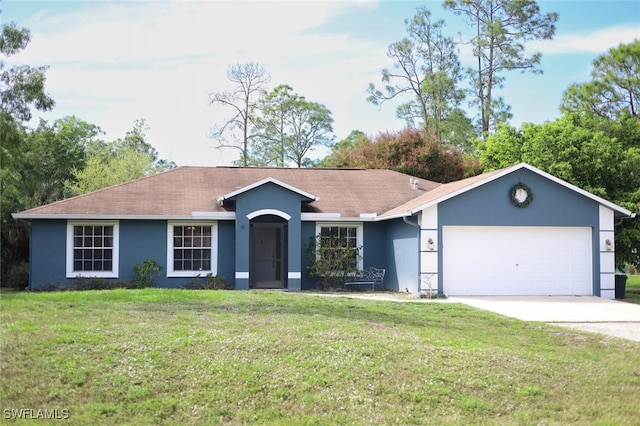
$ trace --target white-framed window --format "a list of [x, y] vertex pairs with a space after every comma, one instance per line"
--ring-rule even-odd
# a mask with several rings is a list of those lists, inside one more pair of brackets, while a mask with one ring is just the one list
[[[320, 235], [320, 242], [324, 250], [340, 250], [345, 247], [354, 248], [359, 248], [359, 255], [355, 260], [358, 269], [363, 270], [363, 226], [361, 222], [349, 223], [328, 222], [326, 223], [316, 223], [316, 235]], [[317, 253], [320, 257], [322, 254], [322, 249]]]
[[218, 243], [217, 232], [217, 222], [169, 222], [167, 236], [167, 277], [186, 277], [205, 276], [210, 273], [217, 275], [217, 247]]
[[67, 221], [67, 241], [66, 245], [67, 251], [66, 278], [85, 277], [118, 278], [119, 260], [119, 221]]

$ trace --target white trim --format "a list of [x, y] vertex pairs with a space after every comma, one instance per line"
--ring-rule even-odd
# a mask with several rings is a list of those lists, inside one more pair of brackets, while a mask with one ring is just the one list
[[192, 214], [190, 215], [128, 215], [114, 214], [110, 215], [106, 214], [61, 214], [13, 213], [12, 216], [16, 219], [24, 220], [39, 219], [70, 220], [103, 220], [171, 220], [182, 220], [186, 221], [195, 220], [231, 220], [235, 219], [235, 212], [193, 212], [196, 213], [203, 213], [202, 216]]
[[269, 177], [254, 183], [238, 189], [223, 196], [218, 198], [218, 202], [222, 202], [227, 199], [232, 198], [240, 194], [258, 187], [268, 183], [272, 183], [282, 187], [300, 195], [306, 198], [317, 201], [318, 197], [317, 197], [307, 192], [271, 177]]
[[301, 221], [315, 221], [330, 220], [341, 219], [341, 213], [306, 213], [302, 212], [301, 215]]
[[614, 226], [615, 220], [613, 211], [601, 205], [599, 208], [599, 227], [600, 231], [614, 231]]
[[422, 229], [433, 229], [437, 230], [438, 226], [438, 206], [433, 206], [429, 208], [422, 211], [420, 221], [420, 225]]
[[235, 278], [238, 279], [249, 279], [249, 272], [240, 272], [236, 271], [235, 274]]
[[191, 214], [193, 218], [201, 220], [236, 220], [236, 212], [215, 212], [199, 211], [195, 211]]
[[[88, 277], [105, 278], [119, 278], [119, 221], [67, 221], [66, 252], [66, 278]], [[74, 232], [74, 226], [113, 226], [112, 264], [112, 271], [74, 271], [74, 246], [73, 242]]]
[[346, 223], [341, 221], [339, 222], [316, 222], [316, 231], [315, 236], [320, 235], [322, 227], [356, 227], [356, 247], [360, 247], [360, 254], [357, 267], [361, 270], [363, 269], [364, 253], [363, 235], [364, 229], [362, 222], [352, 222]]
[[364, 219], [373, 219], [375, 220], [377, 216], [377, 213], [360, 213], [359, 218]]
[[[328, 221], [338, 223], [351, 223], [355, 222], [359, 223], [368, 222], [377, 222], [379, 217], [373, 218], [351, 217], [343, 217], [338, 214], [326, 214], [306, 213], [302, 213], [303, 216], [301, 218], [302, 221], [322, 222], [326, 222]], [[385, 220], [389, 218], [381, 218], [381, 220]]]
[[265, 215], [274, 215], [283, 218], [288, 221], [291, 219], [291, 215], [288, 214], [282, 211], [275, 209], [260, 209], [262, 210], [257, 210], [248, 214], [247, 215], [246, 217], [250, 220], [251, 220], [257, 217]]
[[613, 289], [603, 289], [605, 290], [601, 290], [600, 297], [604, 299], [608, 299], [613, 300], [615, 299], [615, 290]]
[[301, 279], [302, 275], [301, 276], [301, 272], [288, 272], [288, 279]]
[[[217, 271], [218, 255], [217, 251], [218, 243], [218, 222], [214, 221], [167, 221], [167, 263], [166, 274], [167, 278], [178, 277], [194, 277], [206, 275], [210, 273], [213, 275], [217, 275]], [[173, 268], [174, 261], [173, 254], [173, 232], [174, 226], [188, 226], [186, 225], [201, 226], [211, 226], [211, 270], [183, 271], [175, 271]]]

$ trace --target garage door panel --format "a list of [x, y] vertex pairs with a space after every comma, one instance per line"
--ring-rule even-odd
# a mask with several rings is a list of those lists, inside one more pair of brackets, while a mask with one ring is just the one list
[[444, 293], [451, 295], [592, 295], [592, 252], [591, 229], [586, 227], [458, 227], [452, 226], [443, 228], [443, 271]]

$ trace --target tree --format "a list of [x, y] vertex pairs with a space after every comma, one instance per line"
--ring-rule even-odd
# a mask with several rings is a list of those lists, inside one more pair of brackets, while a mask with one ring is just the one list
[[615, 119], [622, 114], [628, 114], [640, 121], [640, 39], [628, 44], [621, 44], [617, 47], [598, 57], [593, 64], [593, 69], [591, 73], [592, 81], [581, 84], [574, 84], [568, 88], [564, 95], [561, 110], [565, 112], [572, 112], [585, 111], [603, 118]]
[[250, 154], [250, 163], [256, 165], [274, 165], [278, 167], [284, 167], [292, 162], [298, 167], [302, 167], [305, 163], [305, 156], [313, 148], [318, 145], [331, 146], [333, 138], [331, 134], [333, 130], [331, 113], [324, 105], [306, 100], [306, 98], [295, 93], [289, 85], [279, 85], [264, 98], [260, 102], [257, 109], [261, 113], [254, 117], [255, 126], [255, 142]]
[[[100, 133], [99, 128], [72, 116], [56, 120], [52, 125], [42, 120], [36, 129], [30, 130], [21, 125], [9, 129], [8, 133], [3, 132], [3, 149], [9, 154], [3, 155], [2, 174], [0, 182], [2, 219], [1, 233], [2, 237], [2, 281], [10, 286], [23, 287], [27, 284], [28, 275], [18, 272], [27, 271], [28, 247], [28, 229], [13, 220], [11, 213], [20, 211], [62, 199], [64, 195], [65, 181], [73, 178], [69, 168], [84, 166], [87, 145]], [[18, 142], [4, 147], [5, 135]]]
[[[582, 114], [565, 114], [557, 120], [541, 124], [524, 123], [520, 130], [507, 125], [501, 125], [495, 133], [487, 138], [480, 150], [480, 159], [486, 170], [492, 170], [516, 164], [520, 162], [526, 162], [588, 191], [637, 213], [640, 203], [640, 130], [635, 119], [624, 118], [616, 122], [607, 121]], [[629, 262], [637, 265], [640, 246], [640, 225], [636, 219], [622, 222], [616, 233], [616, 261], [618, 265]]]
[[399, 106], [397, 110], [398, 118], [404, 119], [408, 126], [419, 128], [426, 132], [430, 131], [446, 143], [456, 131], [456, 127], [452, 125], [460, 116], [464, 116], [464, 112], [458, 108], [464, 96], [464, 92], [456, 87], [461, 79], [461, 68], [453, 39], [444, 36], [443, 31], [445, 25], [443, 20], [431, 21], [431, 12], [425, 7], [419, 7], [412, 20], [405, 20], [406, 30], [409, 36], [389, 46], [387, 56], [394, 60], [394, 70], [382, 69], [382, 80], [386, 85], [381, 91], [371, 82], [368, 88], [369, 96], [367, 100], [375, 105], [380, 105], [385, 102], [403, 95], [411, 95], [413, 99]]
[[[44, 90], [46, 66], [36, 67], [25, 65], [16, 66], [5, 70], [4, 60], [0, 60], [0, 112], [8, 114], [14, 120], [20, 122], [28, 122], [32, 117], [31, 108], [43, 111], [51, 110], [55, 104], [52, 98], [47, 95]], [[0, 53], [6, 58], [24, 49], [30, 41], [30, 31], [25, 28], [17, 28], [15, 23], [2, 25], [2, 33], [0, 37]], [[7, 124], [4, 118], [3, 126]]]
[[479, 162], [467, 156], [462, 152], [455, 148], [443, 146], [438, 139], [428, 135], [415, 129], [406, 129], [396, 133], [384, 133], [379, 135], [373, 140], [360, 136], [356, 138], [353, 146], [344, 145], [340, 148], [333, 151], [331, 155], [332, 161], [328, 166], [337, 167], [358, 167], [372, 169], [389, 169], [404, 173], [421, 178], [439, 182], [450, 182], [478, 174], [481, 170]]
[[365, 140], [368, 144], [370, 142], [365, 133], [359, 130], [352, 130], [348, 136], [333, 145], [331, 153], [314, 164], [314, 167], [327, 168], [335, 167], [336, 164], [342, 164], [347, 162], [338, 156], [347, 155], [356, 147], [360, 140]]
[[[23, 208], [29, 204], [28, 198], [36, 199], [45, 195], [34, 195], [34, 192], [49, 193], [51, 188], [38, 191], [35, 185], [31, 185], [31, 195], [22, 193], [39, 172], [39, 164], [27, 164], [27, 160], [45, 160], [54, 162], [50, 153], [42, 152], [42, 159], [27, 155], [28, 151], [23, 148], [29, 132], [23, 124], [32, 119], [32, 108], [43, 111], [52, 109], [55, 101], [44, 91], [46, 67], [32, 67], [24, 65], [16, 66], [6, 69], [4, 59], [26, 48], [30, 40], [30, 33], [28, 29], [17, 27], [15, 23], [2, 24], [0, 39], [0, 108], [0, 180], [1, 202], [0, 228], [1, 242], [1, 258], [0, 281], [5, 285], [23, 287], [28, 279], [28, 234], [25, 228], [20, 226], [13, 220], [11, 213]], [[44, 181], [39, 182], [41, 186], [47, 186], [52, 177], [46, 177]]]
[[90, 192], [110, 186], [127, 182], [150, 174], [153, 169], [149, 166], [153, 161], [152, 157], [148, 154], [139, 153], [129, 148], [118, 151], [115, 155], [110, 156], [106, 162], [98, 155], [92, 156], [88, 159], [85, 168], [77, 168], [73, 169], [73, 181], [67, 185], [73, 194], [78, 195]]
[[557, 13], [541, 13], [535, 0], [445, 0], [443, 6], [458, 15], [464, 16], [469, 26], [474, 28], [474, 35], [471, 39], [475, 57], [477, 57], [477, 69], [469, 68], [468, 73], [477, 97], [480, 113], [480, 130], [484, 136], [501, 121], [510, 118], [509, 108], [500, 97], [494, 96], [494, 88], [502, 87], [505, 79], [502, 73], [507, 70], [519, 70], [523, 72], [542, 73], [538, 67], [541, 56], [539, 52], [526, 57], [524, 42], [532, 40], [552, 39], [555, 32], [555, 23], [559, 17]]
[[147, 137], [146, 133], [149, 129], [145, 119], [136, 119], [132, 130], [128, 131], [123, 139], [119, 139], [113, 142], [113, 148], [115, 152], [128, 149], [140, 154], [147, 155], [152, 159], [151, 167], [155, 172], [169, 170], [175, 168], [176, 164], [172, 161], [160, 158], [158, 151], [149, 143], [146, 141]]
[[[603, 152], [594, 152], [585, 157], [585, 174], [590, 175], [592, 169], [601, 173], [600, 169], [605, 168], [604, 176], [607, 195], [610, 199], [634, 212], [638, 212], [640, 205], [640, 132], [638, 106], [640, 95], [640, 40], [628, 44], [619, 46], [598, 57], [593, 63], [592, 80], [582, 84], [575, 84], [569, 87], [563, 97], [561, 108], [565, 116], [571, 116], [590, 132], [594, 134], [602, 132], [621, 146], [621, 152], [613, 159], [603, 156]], [[623, 221], [616, 231], [616, 262], [618, 266], [626, 264], [640, 266], [640, 219]]]
[[81, 167], [75, 167], [70, 170], [71, 178], [66, 181], [65, 185], [68, 193], [78, 195], [90, 192], [110, 186], [126, 182], [150, 175], [176, 167], [172, 161], [160, 159], [156, 149], [146, 141], [146, 136], [145, 132], [148, 128], [142, 118], [135, 122], [133, 129], [127, 132], [125, 138], [108, 143], [97, 141], [89, 146], [89, 152], [86, 164]]
[[270, 77], [266, 70], [257, 63], [250, 63], [233, 65], [228, 68], [227, 78], [237, 86], [231, 91], [226, 91], [210, 93], [210, 105], [218, 105], [232, 111], [232, 116], [224, 122], [221, 126], [217, 126], [212, 130], [211, 137], [218, 140], [218, 148], [231, 148], [241, 150], [241, 165], [248, 166], [248, 157], [250, 148], [249, 143], [252, 136], [251, 132], [253, 125], [252, 120], [253, 112], [257, 107], [259, 101], [266, 93], [266, 85], [270, 82]]

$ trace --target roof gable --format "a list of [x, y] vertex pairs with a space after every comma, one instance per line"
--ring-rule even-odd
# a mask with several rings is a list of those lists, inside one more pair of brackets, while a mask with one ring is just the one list
[[232, 199], [241, 194], [247, 192], [264, 185], [271, 183], [298, 194], [302, 196], [303, 198], [307, 198], [310, 202], [318, 199], [319, 198], [305, 191], [288, 184], [284, 183], [279, 180], [272, 177], [268, 177], [261, 180], [245, 186], [220, 197], [216, 200], [220, 203], [224, 202], [224, 200]]
[[635, 213], [632, 212], [554, 176], [526, 163], [521, 163], [510, 167], [489, 172], [462, 180], [444, 184], [433, 190], [385, 213], [383, 216], [387, 218], [396, 217], [400, 217], [415, 214], [429, 207], [447, 200], [508, 175], [518, 170], [526, 169], [573, 191], [611, 209], [620, 216], [635, 217]]

